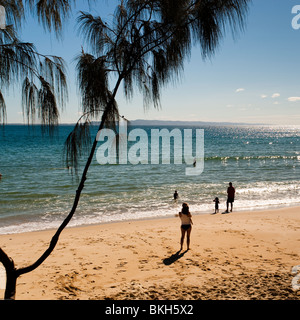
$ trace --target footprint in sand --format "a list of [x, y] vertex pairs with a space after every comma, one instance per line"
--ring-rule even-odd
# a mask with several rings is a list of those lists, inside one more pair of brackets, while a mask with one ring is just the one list
[[[123, 261], [119, 263], [119, 264], [115, 267], [119, 269], [125, 266], [128, 262], [127, 261]], [[118, 270], [122, 272], [123, 272], [127, 271], [123, 269], [124, 270]]]

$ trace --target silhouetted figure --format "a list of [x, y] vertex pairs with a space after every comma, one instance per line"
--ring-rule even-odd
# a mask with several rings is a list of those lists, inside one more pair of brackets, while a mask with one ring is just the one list
[[215, 214], [219, 212], [219, 204], [220, 202], [218, 197], [217, 197], [213, 200], [215, 203], [215, 213], [214, 211]]
[[180, 251], [181, 251], [183, 247], [184, 237], [185, 239], [185, 234], [187, 234], [187, 250], [189, 250], [190, 242], [190, 234], [192, 229], [192, 225], [193, 223], [191, 218], [193, 217], [189, 211], [189, 207], [187, 203], [183, 203], [181, 212], [179, 212], [179, 216], [181, 220], [181, 234], [182, 234], [180, 242], [181, 246]]
[[176, 189], [173, 196], [174, 197], [174, 201], [178, 201], [177, 200], [179, 196], [178, 192], [177, 191]]
[[233, 204], [235, 196], [235, 189], [230, 181], [229, 186], [227, 190], [227, 206], [226, 213], [229, 213], [228, 208], [229, 210], [229, 203], [231, 204], [231, 208], [230, 212], [232, 212], [233, 208]]

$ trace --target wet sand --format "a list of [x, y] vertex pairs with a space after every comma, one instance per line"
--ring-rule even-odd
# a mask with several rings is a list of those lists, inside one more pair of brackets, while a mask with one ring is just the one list
[[[247, 212], [234, 212], [229, 214], [201, 215], [193, 217], [194, 224], [191, 236], [191, 250], [186, 251], [186, 241], [182, 252], [178, 252], [180, 245], [180, 218], [175, 218], [135, 221], [65, 229], [54, 251], [46, 261], [36, 270], [18, 278], [16, 299], [101, 299], [130, 300], [137, 299], [150, 300], [159, 299], [184, 300], [207, 299], [225, 300], [234, 299], [255, 300], [276, 299], [300, 299], [300, 290], [293, 290], [292, 281], [296, 275], [292, 273], [292, 268], [300, 264], [300, 208], [286, 208], [267, 211]], [[14, 260], [17, 267], [23, 267], [35, 261], [47, 247], [54, 231], [46, 231], [7, 235], [0, 235], [0, 246]], [[4, 291], [0, 290], [2, 298]]]

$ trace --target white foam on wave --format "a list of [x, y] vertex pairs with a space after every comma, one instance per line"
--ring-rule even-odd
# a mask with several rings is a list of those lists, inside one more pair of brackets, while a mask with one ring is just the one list
[[[94, 212], [91, 214], [75, 215], [68, 225], [70, 227], [108, 223], [134, 220], [151, 219], [155, 218], [174, 217], [180, 211], [181, 203], [173, 204], [166, 208], [159, 210], [139, 210], [130, 212], [111, 214], [106, 214], [102, 212]], [[299, 198], [292, 198], [286, 199], [274, 199], [261, 201], [245, 199], [235, 201], [234, 206], [234, 211], [243, 211], [247, 210], [251, 211], [294, 206], [300, 206]], [[57, 229], [63, 220], [56, 219], [52, 222], [50, 216], [46, 219], [40, 219], [40, 221], [33, 221], [0, 227], [0, 234], [11, 234], [45, 230], [53, 229]], [[194, 204], [190, 204], [190, 209], [192, 214], [206, 214], [214, 212], [214, 202], [210, 203]], [[224, 211], [226, 207], [225, 201], [221, 201], [220, 206], [220, 212]]]
[[[196, 184], [188, 184], [181, 187], [179, 203], [174, 203], [169, 191], [177, 189], [175, 185], [160, 189], [154, 188], [147, 190], [144, 194], [138, 193], [129, 193], [118, 197], [106, 194], [105, 196], [88, 198], [82, 201], [80, 206], [68, 226], [77, 226], [133, 220], [158, 218], [161, 217], [172, 217], [180, 211], [182, 202], [187, 202], [189, 203], [192, 214], [202, 214], [214, 212], [214, 205], [213, 200], [215, 196], [219, 196], [221, 213], [226, 207], [226, 189], [227, 185], [214, 183], [210, 185], [198, 183]], [[298, 181], [265, 182], [261, 181], [252, 184], [236, 185], [236, 200], [234, 204], [234, 210], [259, 210], [290, 206], [296, 206], [300, 205], [300, 187]], [[68, 214], [68, 210], [62, 210], [59, 202], [57, 207], [52, 206], [53, 211], [48, 211], [43, 215], [36, 216], [34, 215], [25, 216], [12, 218], [4, 222], [0, 226], [0, 234], [7, 234], [20, 233], [58, 228]]]

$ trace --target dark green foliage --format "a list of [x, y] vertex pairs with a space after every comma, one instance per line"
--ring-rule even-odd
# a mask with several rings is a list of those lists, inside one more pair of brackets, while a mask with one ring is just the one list
[[[73, 170], [77, 173], [79, 158], [83, 153], [83, 152], [88, 150], [91, 145], [90, 128], [90, 123], [87, 119], [86, 121], [82, 123], [78, 122], [72, 131], [69, 135], [65, 143], [64, 153], [67, 160], [66, 166], [73, 171]], [[79, 140], [82, 143], [78, 143]]]
[[[144, 96], [145, 108], [152, 102], [155, 107], [159, 106], [161, 88], [171, 81], [176, 81], [182, 73], [185, 61], [190, 55], [193, 44], [200, 45], [202, 57], [206, 57], [213, 54], [228, 26], [233, 31], [243, 28], [245, 15], [247, 11], [249, 0], [142, 0], [135, 1], [131, 0], [119, 1], [120, 3], [115, 12], [114, 21], [110, 24], [103, 21], [101, 17], [95, 17], [88, 13], [82, 12], [78, 20], [80, 30], [93, 55], [82, 52], [78, 65], [79, 87], [83, 96], [82, 104], [84, 112], [90, 111], [91, 115], [95, 115], [95, 110], [99, 101], [95, 99], [95, 91], [102, 87], [101, 91], [105, 96], [108, 91], [108, 73], [113, 74], [112, 78], [123, 81], [125, 96], [130, 100], [136, 87]], [[92, 89], [84, 81], [90, 82], [89, 77], [93, 77], [92, 73], [85, 78], [81, 76], [86, 73], [88, 66], [94, 74], [94, 79], [98, 79], [97, 84]], [[102, 104], [106, 99], [101, 99]]]
[[6, 16], [6, 27], [0, 30], [0, 123], [4, 123], [6, 119], [6, 113], [5, 94], [7, 89], [18, 83], [23, 83], [22, 88], [22, 104], [24, 117], [29, 123], [33, 123], [37, 116], [43, 127], [51, 133], [54, 126], [58, 124], [59, 116], [59, 107], [63, 107], [67, 98], [67, 88], [66, 73], [63, 59], [55, 56], [48, 56], [38, 53], [35, 47], [32, 43], [23, 42], [18, 38], [17, 31], [22, 25], [22, 23], [25, 18], [25, 12], [29, 11], [37, 14], [39, 20], [47, 29], [55, 31], [58, 36], [62, 28], [62, 20], [66, 18], [71, 9], [71, 4], [75, 1], [59, 0], [18, 0], [10, 1], [0, 0], [0, 4], [5, 8]]
[[[118, 111], [115, 97], [122, 82], [125, 98], [131, 99], [136, 89], [143, 95], [145, 109], [153, 104], [156, 109], [160, 107], [161, 91], [166, 84], [177, 82], [184, 70], [184, 63], [190, 56], [193, 45], [199, 46], [202, 58], [210, 57], [215, 51], [221, 39], [228, 28], [234, 33], [243, 28], [245, 18], [250, 0], [120, 0], [115, 12], [113, 20], [109, 23], [88, 13], [82, 12], [78, 18], [79, 30], [91, 53], [82, 52], [77, 58], [78, 84], [82, 99], [82, 109], [85, 119], [98, 119], [101, 114], [103, 121], [118, 119]], [[79, 138], [77, 144], [82, 143]], [[73, 160], [78, 158], [73, 156]], [[67, 158], [67, 163], [71, 159]]]

